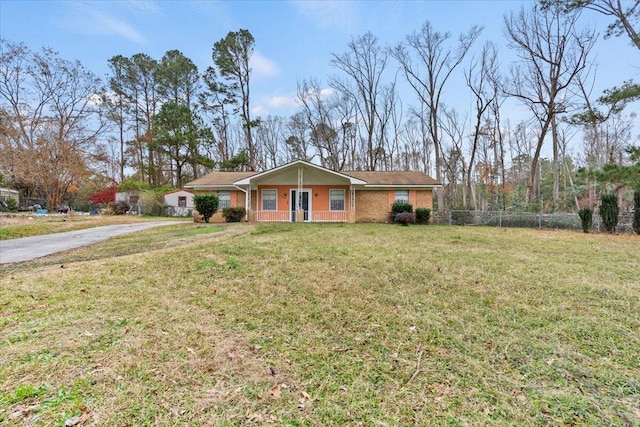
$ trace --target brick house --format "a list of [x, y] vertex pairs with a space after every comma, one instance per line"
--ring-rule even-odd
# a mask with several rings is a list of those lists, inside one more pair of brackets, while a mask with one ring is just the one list
[[224, 222], [220, 212], [226, 206], [244, 206], [247, 212], [247, 222], [388, 222], [391, 205], [398, 200], [408, 201], [416, 208], [433, 208], [433, 188], [438, 188], [442, 185], [422, 172], [414, 171], [377, 172], [337, 172], [303, 161], [298, 160], [263, 172], [214, 172], [186, 184], [184, 188], [196, 194], [215, 193], [219, 198], [219, 210], [209, 222]]

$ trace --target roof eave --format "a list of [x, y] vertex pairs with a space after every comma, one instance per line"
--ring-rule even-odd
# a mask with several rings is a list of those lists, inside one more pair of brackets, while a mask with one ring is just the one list
[[422, 188], [429, 189], [436, 188], [440, 188], [443, 186], [440, 184], [365, 184], [364, 187], [367, 188], [411, 188], [415, 189]]

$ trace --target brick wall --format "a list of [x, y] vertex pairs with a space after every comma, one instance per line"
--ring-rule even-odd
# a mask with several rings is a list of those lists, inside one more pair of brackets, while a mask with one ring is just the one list
[[389, 222], [388, 197], [388, 190], [363, 190], [361, 191], [356, 191], [356, 222]]
[[414, 204], [414, 208], [426, 208], [433, 209], [433, 194], [432, 190], [418, 190], [416, 196], [416, 203]]
[[[391, 204], [393, 203], [395, 196], [395, 190], [362, 190], [356, 192], [356, 222], [386, 222], [390, 221]], [[433, 208], [432, 199], [432, 190], [410, 190], [410, 200], [414, 208]]]

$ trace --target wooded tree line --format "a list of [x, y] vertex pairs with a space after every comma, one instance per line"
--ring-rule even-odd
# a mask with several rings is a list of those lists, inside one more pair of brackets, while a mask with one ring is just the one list
[[[502, 22], [507, 45], [519, 57], [517, 64], [501, 64], [495, 43], [477, 44], [483, 28], [473, 27], [458, 36], [435, 28], [429, 21], [393, 46], [383, 46], [372, 32], [353, 38], [342, 52], [332, 54], [331, 65], [336, 72], [326, 78], [327, 88], [314, 76], [297, 82], [298, 111], [290, 116], [253, 117], [251, 109], [251, 59], [256, 41], [248, 30], [233, 31], [212, 45], [212, 65], [203, 71], [176, 49], [156, 60], [143, 52], [130, 57], [116, 56], [109, 60], [109, 76], [104, 83], [79, 63], [65, 60], [49, 48], [36, 52], [22, 44], [1, 40], [0, 65], [0, 168], [5, 180], [26, 193], [38, 192], [54, 207], [70, 192], [91, 183], [95, 189], [131, 178], [156, 186], [179, 186], [212, 170], [265, 170], [296, 159], [307, 160], [335, 170], [422, 170], [442, 182], [445, 188], [437, 194], [437, 208], [577, 210], [580, 204], [595, 203], [599, 187], [620, 191], [640, 184], [640, 162], [633, 148], [635, 115], [624, 110], [628, 103], [640, 99], [640, 86], [629, 80], [598, 95], [590, 92], [594, 79], [592, 49], [597, 40], [595, 30], [580, 26], [580, 14], [595, 12], [610, 16], [612, 20], [605, 36], [626, 36], [640, 50], [637, 28], [640, 3], [614, 0], [545, 0], [530, 8], [506, 14]], [[456, 111], [444, 98], [455, 76], [462, 76], [472, 100], [471, 113]], [[505, 117], [505, 105], [515, 100], [527, 108], [529, 118], [515, 122]], [[401, 85], [408, 86], [418, 103], [410, 104], [399, 96]], [[550, 158], [542, 155], [550, 147]]]

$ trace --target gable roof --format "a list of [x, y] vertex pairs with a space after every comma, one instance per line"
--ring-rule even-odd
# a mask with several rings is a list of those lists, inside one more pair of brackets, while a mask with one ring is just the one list
[[163, 195], [165, 196], [176, 193], [183, 192], [188, 193], [193, 195], [193, 192], [189, 191], [190, 190], [177, 189], [175, 190], [169, 191], [164, 193]]
[[325, 174], [336, 179], [343, 179], [353, 185], [369, 188], [390, 188], [394, 187], [411, 188], [426, 188], [441, 187], [440, 183], [423, 172], [417, 171], [370, 171], [366, 172], [348, 171], [337, 172], [324, 167], [299, 160], [262, 172], [213, 172], [184, 185], [185, 188], [193, 189], [228, 188], [240, 185], [249, 185], [256, 180], [260, 181], [269, 178], [282, 179], [282, 174], [295, 166], [302, 166], [317, 174]]
[[291, 169], [296, 166], [301, 166], [308, 171], [304, 173], [312, 172], [316, 174], [324, 174], [324, 176], [331, 176], [335, 178], [347, 180], [351, 184], [361, 185], [366, 183], [353, 176], [347, 175], [341, 172], [337, 172], [330, 169], [301, 160], [297, 160], [280, 166], [245, 178], [236, 182], [236, 185], [248, 185], [255, 179], [267, 178], [270, 175], [275, 175], [281, 172], [284, 172]]

